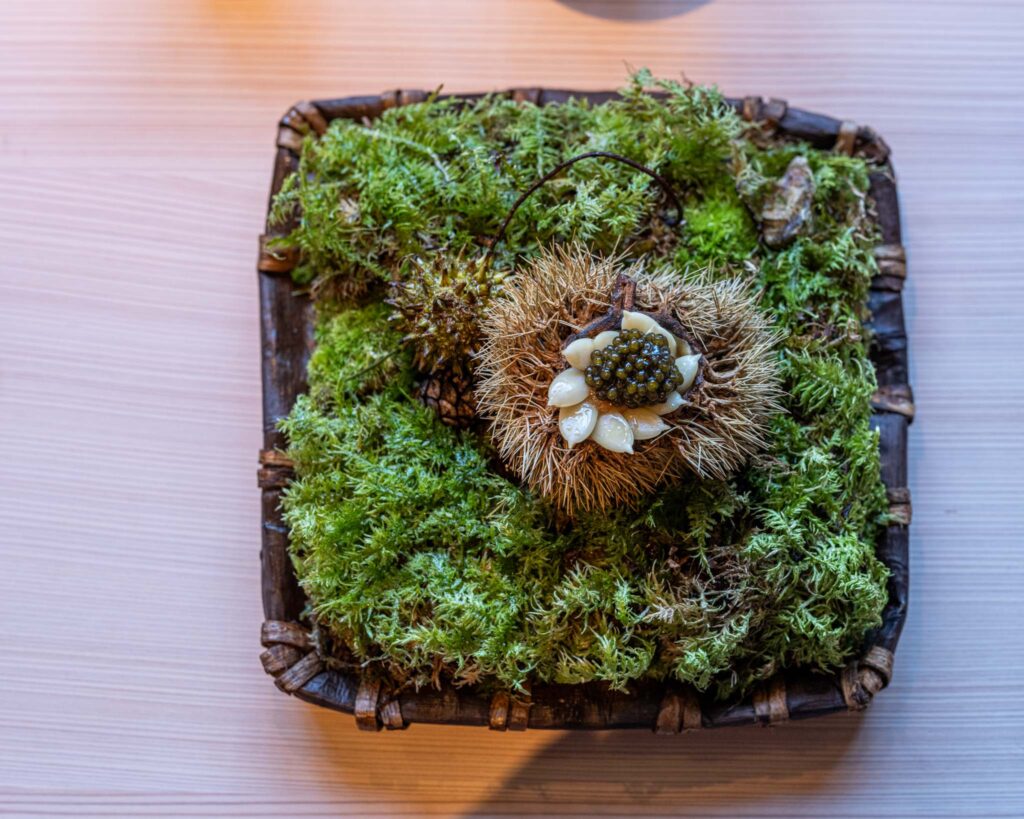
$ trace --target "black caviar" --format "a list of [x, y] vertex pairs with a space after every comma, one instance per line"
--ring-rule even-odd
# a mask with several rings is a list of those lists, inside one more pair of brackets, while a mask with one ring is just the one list
[[661, 333], [644, 333], [635, 329], [621, 331], [608, 346], [592, 353], [590, 366], [585, 371], [586, 382], [598, 397], [615, 404], [631, 408], [642, 407], [664, 402], [670, 392], [678, 387], [682, 379], [674, 364], [674, 359], [668, 345], [668, 339]]

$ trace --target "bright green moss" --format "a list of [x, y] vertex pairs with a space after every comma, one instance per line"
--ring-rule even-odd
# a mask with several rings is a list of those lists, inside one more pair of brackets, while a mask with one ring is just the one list
[[388, 320], [389, 310], [381, 301], [362, 307], [323, 315], [316, 325], [316, 346], [309, 362], [308, 375], [312, 393], [319, 403], [338, 406], [348, 403], [371, 391], [410, 389], [412, 381], [408, 365], [409, 356], [400, 348], [400, 336], [392, 329]]
[[729, 184], [693, 200], [685, 209], [687, 232], [686, 242], [679, 249], [676, 255], [676, 264], [683, 267], [688, 263], [718, 266], [724, 265], [733, 266], [740, 265], [756, 251], [758, 246], [758, 233], [749, 210], [737, 193], [734, 185]]
[[[545, 108], [492, 99], [467, 107], [435, 102], [389, 110], [372, 127], [336, 121], [319, 141], [306, 141], [300, 173], [290, 179], [275, 206], [279, 216], [298, 207], [303, 221], [288, 241], [304, 251], [300, 280], [405, 275], [407, 256], [460, 251], [476, 257], [520, 191], [562, 159], [587, 150], [617, 151], [655, 168], [684, 193], [687, 227], [668, 241], [652, 215], [660, 194], [648, 178], [616, 163], [580, 162], [529, 200], [513, 223], [496, 263], [501, 267], [552, 242], [580, 238], [597, 251], [651, 248], [681, 273], [708, 266], [718, 275], [752, 277], [763, 293], [762, 304], [787, 335], [778, 352], [788, 397], [763, 457], [728, 482], [695, 482], [666, 489], [634, 509], [583, 517], [569, 526], [554, 526], [547, 506], [497, 473], [484, 438], [450, 431], [414, 398], [410, 362], [375, 290], [367, 307], [321, 304], [309, 389], [284, 424], [299, 474], [284, 500], [296, 565], [315, 619], [362, 662], [382, 666], [397, 680], [429, 681], [436, 675], [515, 686], [531, 678], [563, 682], [606, 681], [621, 688], [642, 677], [670, 677], [725, 696], [785, 666], [837, 667], [856, 650], [884, 606], [886, 573], [872, 549], [886, 507], [868, 401], [875, 384], [862, 335], [865, 299], [874, 264], [863, 201], [868, 179], [862, 162], [796, 145], [757, 146], [743, 137], [743, 124], [714, 90], [665, 84], [666, 101], [643, 92], [651, 78], [641, 74], [620, 101], [593, 107], [581, 102]], [[778, 253], [761, 247], [751, 212], [797, 152], [807, 156], [817, 182], [814, 231]]]

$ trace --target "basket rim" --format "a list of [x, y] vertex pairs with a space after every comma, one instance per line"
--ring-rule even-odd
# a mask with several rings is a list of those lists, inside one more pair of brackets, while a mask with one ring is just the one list
[[[389, 693], [376, 678], [327, 667], [301, 617], [307, 600], [298, 585], [288, 551], [288, 529], [282, 519], [278, 500], [292, 473], [277, 424], [305, 388], [305, 369], [313, 344], [313, 315], [309, 297], [293, 292], [289, 278], [298, 258], [267, 249], [268, 240], [288, 233], [289, 225], [270, 226], [269, 207], [287, 176], [297, 168], [302, 143], [308, 135], [320, 136], [334, 119], [370, 121], [389, 108], [420, 102], [432, 96], [424, 90], [393, 90], [382, 94], [298, 102], [279, 120], [265, 234], [260, 236], [258, 271], [260, 298], [263, 404], [263, 440], [258, 477], [262, 498], [261, 568], [264, 615], [261, 662], [280, 690], [312, 703], [354, 715], [361, 729], [403, 728], [414, 722], [487, 726], [495, 730], [649, 728], [660, 734], [751, 723], [767, 725], [847, 710], [861, 711], [891, 679], [894, 654], [907, 612], [909, 531], [911, 502], [907, 481], [907, 428], [914, 416], [913, 394], [909, 384], [902, 290], [907, 271], [901, 232], [896, 179], [887, 143], [871, 128], [787, 105], [785, 100], [753, 96], [725, 99], [746, 121], [763, 123], [777, 134], [808, 142], [815, 147], [863, 157], [869, 164], [870, 194], [882, 240], [874, 250], [880, 273], [872, 280], [868, 302], [873, 339], [871, 354], [879, 387], [872, 399], [872, 426], [879, 430], [883, 481], [886, 485], [893, 522], [880, 534], [875, 553], [891, 572], [881, 626], [869, 636], [861, 656], [835, 675], [798, 669], [772, 676], [749, 696], [722, 703], [704, 698], [693, 689], [673, 682], [637, 681], [628, 693], [613, 691], [603, 684], [536, 684], [526, 691], [486, 693], [473, 686]], [[532, 87], [496, 92], [512, 100], [540, 105], [558, 104], [575, 97], [595, 104], [619, 97], [616, 91], [578, 91]], [[437, 96], [472, 101], [487, 96], [481, 92]]]

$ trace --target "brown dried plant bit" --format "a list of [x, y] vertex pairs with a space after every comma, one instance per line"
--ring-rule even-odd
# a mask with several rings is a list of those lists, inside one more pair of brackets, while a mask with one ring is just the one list
[[794, 240], [797, 235], [810, 227], [815, 186], [813, 174], [806, 158], [798, 155], [790, 163], [785, 173], [775, 184], [775, 188], [767, 198], [761, 213], [762, 233], [765, 244], [772, 248], [780, 248]]
[[[675, 272], [647, 273], [637, 264], [623, 271], [617, 259], [596, 259], [578, 246], [545, 252], [505, 285], [504, 293], [493, 302], [483, 322], [484, 343], [476, 360], [478, 412], [491, 421], [493, 440], [501, 459], [528, 485], [568, 512], [627, 504], [660, 485], [689, 476], [724, 478], [762, 447], [768, 419], [778, 408], [779, 386], [773, 349], [777, 336], [756, 306], [748, 286], [738, 280], [682, 282]], [[577, 351], [565, 343], [574, 328], [610, 326], [601, 317], [614, 312], [611, 295], [624, 273], [636, 283], [634, 314], [664, 315], [685, 329], [703, 351], [679, 350], [695, 358], [704, 357], [703, 369], [685, 399], [673, 391], [662, 404], [631, 409], [606, 403], [596, 412], [577, 413], [589, 400], [567, 372], [567, 356]], [[622, 320], [594, 335], [590, 353], [607, 351], [621, 332]], [[558, 377], [575, 391], [550, 404], [552, 389]], [[628, 414], [643, 409], [669, 426], [663, 431], [646, 415], [631, 419]], [[676, 367], [681, 383], [691, 373]]]
[[473, 391], [472, 379], [468, 374], [449, 371], [431, 373], [420, 384], [419, 397], [425, 404], [435, 410], [443, 423], [456, 428], [468, 428], [476, 417], [476, 403]]

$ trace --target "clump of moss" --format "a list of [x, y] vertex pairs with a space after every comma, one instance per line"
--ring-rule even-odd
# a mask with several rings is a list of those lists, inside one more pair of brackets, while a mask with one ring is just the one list
[[[618, 164], [579, 163], [527, 202], [494, 261], [496, 272], [554, 242], [581, 240], [597, 251], [644, 249], [681, 279], [707, 267], [712, 277], [742, 277], [762, 292], [761, 305], [785, 336], [777, 354], [787, 396], [771, 425], [767, 452], [728, 481], [683, 481], [646, 497], [634, 508], [587, 514], [560, 526], [548, 505], [502, 475], [485, 435], [450, 430], [412, 398], [413, 357], [388, 323], [386, 306], [323, 301], [318, 321], [318, 347], [310, 363], [310, 388], [284, 424], [298, 473], [284, 500], [295, 563], [314, 618], [362, 662], [384, 667], [396, 681], [421, 684], [439, 678], [519, 687], [528, 679], [576, 683], [600, 679], [620, 688], [645, 677], [675, 679], [725, 696], [790, 665], [833, 668], [844, 662], [879, 621], [887, 574], [872, 550], [886, 507], [868, 401], [875, 384], [862, 331], [867, 287], [874, 271], [872, 226], [863, 207], [868, 175], [862, 162], [798, 145], [746, 139], [744, 125], [715, 90], [660, 82], [664, 100], [645, 92], [652, 78], [640, 73], [617, 100], [593, 107], [582, 101], [544, 108], [491, 98], [470, 105], [433, 101], [386, 111], [372, 126], [336, 121], [321, 139], [306, 141], [300, 166], [274, 205], [279, 217], [298, 207], [302, 222], [286, 241], [302, 250], [302, 282], [400, 281], [411, 267], [405, 260], [442, 253], [475, 258], [520, 191], [561, 160], [587, 150], [614, 150], [657, 170], [683, 193], [688, 226], [674, 233], [666, 228], [650, 179]], [[778, 252], [761, 246], [753, 216], [773, 182], [796, 154], [806, 155], [816, 179], [813, 231]]]
[[337, 312], [321, 311], [316, 326], [316, 345], [307, 368], [311, 396], [321, 405], [340, 406], [359, 399], [370, 393], [386, 390], [392, 395], [396, 389], [408, 389], [411, 384], [411, 375], [408, 365], [409, 354], [401, 346], [401, 336], [390, 323], [388, 308], [383, 303], [377, 302], [365, 306]]

